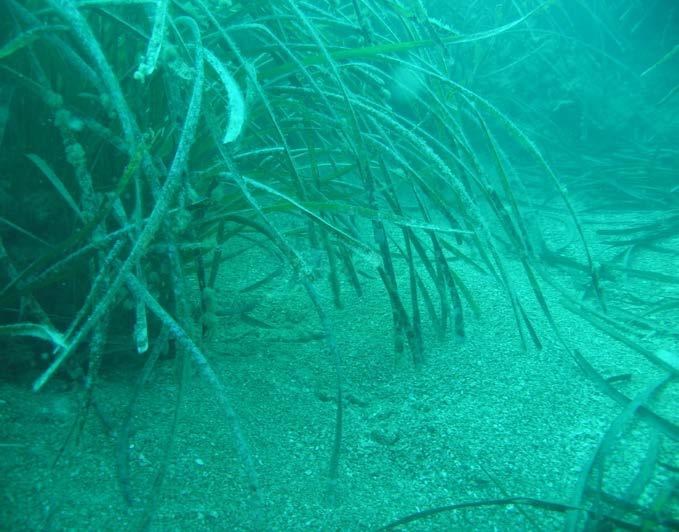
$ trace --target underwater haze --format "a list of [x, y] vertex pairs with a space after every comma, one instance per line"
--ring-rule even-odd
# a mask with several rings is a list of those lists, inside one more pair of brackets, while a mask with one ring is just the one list
[[0, 9], [0, 530], [327, 531], [679, 530], [679, 3], [673, 0], [2, 0]]

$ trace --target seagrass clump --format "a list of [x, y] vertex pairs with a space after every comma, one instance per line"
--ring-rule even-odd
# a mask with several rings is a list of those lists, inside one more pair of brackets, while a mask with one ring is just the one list
[[[512, 309], [521, 348], [540, 347], [542, 334], [554, 334], [570, 353], [542, 289], [544, 273], [537, 259], [542, 249], [540, 231], [528, 226], [507, 144], [530, 158], [560, 199], [576, 231], [581, 265], [590, 282], [598, 309], [605, 309], [596, 265], [575, 209], [550, 165], [521, 128], [478, 93], [457, 82], [456, 46], [496, 39], [544, 10], [548, 1], [512, 20], [479, 32], [463, 33], [429, 16], [419, 0], [400, 7], [400, 2], [259, 2], [55, 0], [23, 3], [9, 0], [1, 7], [3, 24], [10, 36], [0, 47], [1, 90], [9, 102], [1, 148], [3, 171], [12, 170], [12, 180], [2, 192], [2, 334], [14, 338], [29, 336], [53, 344], [32, 385], [38, 392], [60, 373], [82, 381], [82, 406], [72, 434], [78, 436], [92, 402], [101, 365], [110, 354], [111, 337], [124, 335], [146, 362], [117, 434], [119, 480], [126, 498], [131, 501], [126, 447], [132, 408], [161, 353], [171, 341], [177, 362], [177, 399], [164, 453], [141, 524], [149, 525], [169, 459], [189, 367], [197, 367], [213, 388], [245, 473], [254, 527], [264, 518], [260, 480], [225, 379], [211, 367], [207, 340], [219, 323], [215, 301], [221, 272], [238, 261], [243, 248], [259, 250], [269, 267], [255, 283], [227, 287], [234, 294], [262, 291], [283, 272], [301, 285], [316, 316], [311, 340], [324, 340], [324, 355], [335, 376], [335, 416], [327, 476], [331, 499], [337, 496], [344, 426], [342, 360], [331, 316], [353, 294], [362, 295], [365, 282], [380, 283], [392, 314], [394, 357], [425, 365], [427, 337], [467, 336], [467, 320], [482, 313], [467, 272], [483, 272], [499, 284]], [[508, 261], [516, 259], [535, 296], [533, 310], [517, 295]], [[270, 324], [251, 315], [254, 305], [232, 312], [253, 327], [268, 328]], [[545, 316], [551, 332], [536, 327], [536, 307]], [[49, 221], [34, 213], [42, 205], [49, 205]]]

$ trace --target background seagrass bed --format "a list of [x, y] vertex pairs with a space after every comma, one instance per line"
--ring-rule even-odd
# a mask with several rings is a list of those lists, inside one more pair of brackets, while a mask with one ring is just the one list
[[657, 530], [679, 528], [679, 275], [679, 6], [668, 0], [489, 1], [355, 0], [348, 1], [4, 0], [0, 9], [0, 526], [8, 530], [296, 530], [512, 530]]

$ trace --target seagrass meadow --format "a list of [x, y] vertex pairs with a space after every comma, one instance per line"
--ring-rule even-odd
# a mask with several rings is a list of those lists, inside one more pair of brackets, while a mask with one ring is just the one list
[[0, 530], [671, 530], [679, 527], [679, 4], [669, 0], [336, 0], [2, 0], [0, 12]]

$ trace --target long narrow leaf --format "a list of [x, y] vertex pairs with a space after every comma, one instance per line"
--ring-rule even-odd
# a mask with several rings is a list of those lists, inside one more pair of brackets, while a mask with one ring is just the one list
[[9, 336], [28, 336], [38, 338], [49, 341], [60, 347], [64, 347], [65, 343], [62, 335], [57, 331], [45, 325], [32, 323], [15, 323], [17, 324], [0, 325], [0, 335]]
[[46, 162], [42, 158], [35, 154], [26, 154], [26, 157], [34, 163], [47, 178], [69, 206], [82, 221], [83, 217], [81, 211], [77, 204], [62, 182], [56, 174]]

